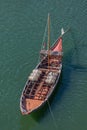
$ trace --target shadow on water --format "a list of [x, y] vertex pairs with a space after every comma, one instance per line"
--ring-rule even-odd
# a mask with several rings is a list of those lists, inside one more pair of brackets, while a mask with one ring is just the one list
[[74, 63], [71, 63], [69, 67], [70, 67], [74, 70], [77, 71], [79, 71], [82, 72], [80, 71], [85, 72], [83, 71], [87, 72], [87, 67], [83, 65], [80, 61], [80, 52], [82, 48], [81, 45], [82, 47], [82, 43], [81, 39], [78, 39], [74, 29], [70, 30], [71, 39], [72, 39], [73, 46], [72, 51], [73, 49], [72, 58], [74, 59]]

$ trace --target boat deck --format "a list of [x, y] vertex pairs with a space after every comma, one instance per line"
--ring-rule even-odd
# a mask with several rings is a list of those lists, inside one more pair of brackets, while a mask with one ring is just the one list
[[25, 107], [27, 111], [30, 111], [40, 106], [48, 97], [48, 96], [50, 93], [54, 88], [53, 88], [55, 83], [51, 84], [49, 84], [45, 82], [48, 74], [51, 72], [56, 73], [57, 75], [57, 79], [58, 77], [59, 72], [60, 74], [59, 70], [61, 69], [61, 57], [59, 56], [54, 56], [50, 57], [50, 63], [48, 67], [48, 61], [47, 59], [48, 57], [45, 58], [38, 67], [38, 70], [42, 71], [41, 72], [41, 74], [38, 80], [39, 81], [34, 81], [28, 80], [28, 81], [23, 92], [23, 97], [25, 97]]
[[29, 99], [30, 97], [30, 99], [39, 100], [44, 100], [46, 97], [48, 93], [50, 88], [51, 88], [52, 85], [49, 85], [45, 83], [46, 76], [44, 71], [44, 75], [43, 73], [42, 75], [39, 79], [39, 81], [33, 81], [35, 82], [29, 81], [28, 83], [23, 94], [24, 94], [25, 97]]
[[26, 107], [27, 111], [30, 111], [37, 107], [41, 105], [43, 101], [41, 100], [28, 99], [26, 99]]

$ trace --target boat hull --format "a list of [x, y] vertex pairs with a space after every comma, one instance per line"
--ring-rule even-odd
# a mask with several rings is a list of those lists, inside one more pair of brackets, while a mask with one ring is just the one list
[[[40, 71], [41, 73], [37, 75], [39, 75], [38, 81], [37, 78], [38, 76], [33, 76], [33, 79], [32, 76], [29, 77], [26, 83], [22, 92], [22, 94], [20, 100], [20, 109], [22, 114], [24, 115], [29, 114], [34, 111], [35, 111], [45, 104], [46, 102], [52, 94], [59, 80], [62, 68], [62, 38], [60, 37], [51, 48], [50, 57], [50, 64], [48, 67], [48, 56], [46, 55], [37, 66], [36, 65], [35, 71], [37, 70], [37, 71], [39, 70], [38, 74]], [[35, 75], [36, 72], [34, 72], [34, 75]], [[52, 51], [52, 55], [51, 53]], [[32, 84], [34, 85], [31, 85]]]

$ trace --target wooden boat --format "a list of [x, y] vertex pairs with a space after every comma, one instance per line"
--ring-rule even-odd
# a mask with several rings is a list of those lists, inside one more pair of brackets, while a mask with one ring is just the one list
[[51, 95], [56, 86], [57, 82], [58, 83], [62, 68], [62, 53], [63, 55], [62, 48], [62, 36], [64, 33], [63, 29], [62, 28], [62, 33], [60, 37], [55, 41], [54, 45], [50, 47], [50, 17], [48, 14], [48, 49], [46, 50], [41, 50], [40, 52], [41, 60], [34, 70], [32, 72], [28, 78], [27, 82], [26, 83], [22, 92], [22, 94], [20, 100], [20, 109], [23, 115], [24, 114], [29, 114], [34, 111], [36, 110], [44, 104], [48, 99]]

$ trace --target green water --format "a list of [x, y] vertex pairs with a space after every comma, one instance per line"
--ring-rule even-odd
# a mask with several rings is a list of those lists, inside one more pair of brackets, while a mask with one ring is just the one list
[[[48, 129], [52, 130], [56, 129], [54, 124], [58, 125], [57, 126], [57, 130], [87, 130], [87, 0], [54, 0], [12, 0], [0, 0], [0, 130], [48, 130]], [[29, 74], [36, 65], [37, 64], [38, 56], [42, 41], [47, 18], [48, 11], [51, 15], [52, 30], [52, 36], [51, 41], [55, 41], [55, 40], [60, 34], [60, 30], [63, 26], [66, 30], [70, 26], [70, 30], [63, 38], [63, 49], [64, 53], [63, 60], [63, 68], [61, 78], [56, 90], [53, 95], [50, 101], [51, 108], [55, 118], [55, 123], [54, 123], [53, 119], [49, 111], [47, 104], [41, 109], [27, 116], [21, 116], [19, 105], [21, 93], [23, 89], [25, 83]]]

